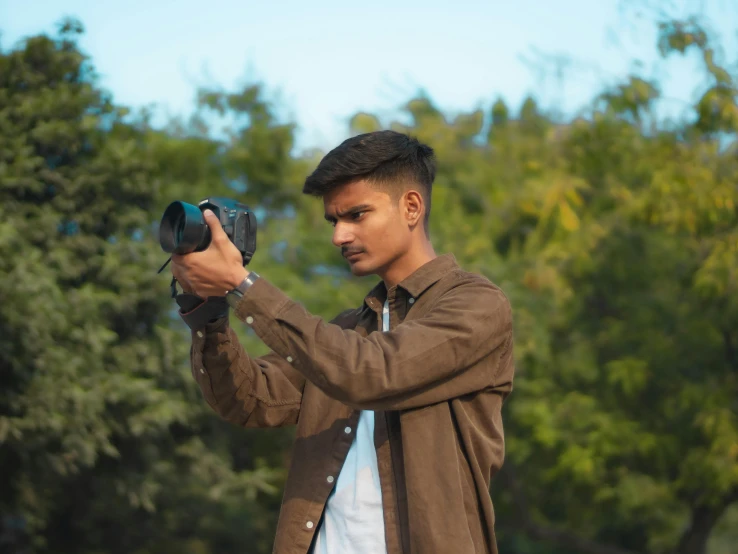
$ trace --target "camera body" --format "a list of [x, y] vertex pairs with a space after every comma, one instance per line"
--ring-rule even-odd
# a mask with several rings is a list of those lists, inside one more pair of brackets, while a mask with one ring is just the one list
[[202, 212], [209, 208], [217, 217], [225, 233], [241, 253], [244, 266], [250, 262], [256, 250], [257, 223], [255, 215], [249, 207], [229, 198], [217, 197], [209, 197], [200, 201], [197, 206], [179, 201], [174, 201], [166, 208], [161, 221], [159, 232], [160, 244], [166, 253], [185, 254], [207, 249], [212, 239], [210, 229], [205, 220]]

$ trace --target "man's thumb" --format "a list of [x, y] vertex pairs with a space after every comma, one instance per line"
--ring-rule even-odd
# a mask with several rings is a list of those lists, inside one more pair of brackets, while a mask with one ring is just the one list
[[206, 208], [203, 212], [204, 217], [208, 225], [212, 226], [214, 224], [218, 224], [219, 226], [219, 221], [217, 217], [212, 210]]
[[209, 227], [214, 238], [219, 233], [223, 233], [222, 227], [218, 218], [211, 209], [206, 209], [202, 212], [206, 223]]

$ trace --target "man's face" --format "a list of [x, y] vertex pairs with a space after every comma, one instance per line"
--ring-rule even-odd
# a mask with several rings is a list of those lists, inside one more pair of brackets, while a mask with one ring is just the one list
[[352, 273], [358, 276], [380, 274], [409, 249], [411, 233], [400, 208], [402, 198], [398, 205], [388, 193], [377, 190], [362, 179], [334, 189], [323, 197], [326, 219], [334, 225], [333, 244], [341, 249], [342, 253], [349, 263]]

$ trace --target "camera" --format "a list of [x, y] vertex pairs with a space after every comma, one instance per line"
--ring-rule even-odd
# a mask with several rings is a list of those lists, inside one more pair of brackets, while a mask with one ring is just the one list
[[159, 234], [160, 245], [166, 253], [184, 254], [206, 250], [212, 239], [210, 229], [205, 221], [203, 214], [204, 209], [211, 209], [218, 219], [225, 233], [241, 253], [244, 266], [250, 262], [256, 248], [257, 221], [253, 212], [248, 206], [231, 199], [218, 197], [209, 197], [194, 205], [179, 201], [172, 202], [165, 210], [160, 223]]
[[[159, 239], [161, 247], [166, 253], [182, 255], [206, 250], [212, 241], [212, 234], [203, 214], [204, 210], [209, 209], [215, 214], [228, 238], [240, 251], [244, 266], [250, 262], [256, 248], [256, 240], [257, 224], [255, 215], [249, 207], [234, 200], [220, 197], [209, 197], [194, 205], [180, 201], [174, 201], [165, 210], [160, 223], [159, 232]], [[194, 294], [184, 292], [178, 295], [176, 278], [172, 277], [170, 286], [171, 294], [180, 307], [180, 314], [188, 326], [193, 329], [200, 329], [209, 322], [222, 318], [229, 308], [224, 297], [201, 298]], [[161, 273], [171, 260], [171, 256], [157, 272]]]

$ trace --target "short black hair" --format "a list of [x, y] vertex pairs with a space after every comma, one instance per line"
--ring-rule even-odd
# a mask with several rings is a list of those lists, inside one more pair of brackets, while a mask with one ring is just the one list
[[392, 197], [399, 199], [402, 193], [414, 185], [418, 187], [426, 207], [424, 222], [426, 234], [429, 230], [428, 223], [430, 214], [432, 186], [436, 171], [436, 165], [433, 148], [408, 135], [390, 130], [384, 130], [357, 135], [348, 139], [332, 150], [322, 159], [316, 169], [306, 178], [302, 193], [321, 197], [338, 187], [359, 179], [365, 179], [382, 190], [389, 192]]

